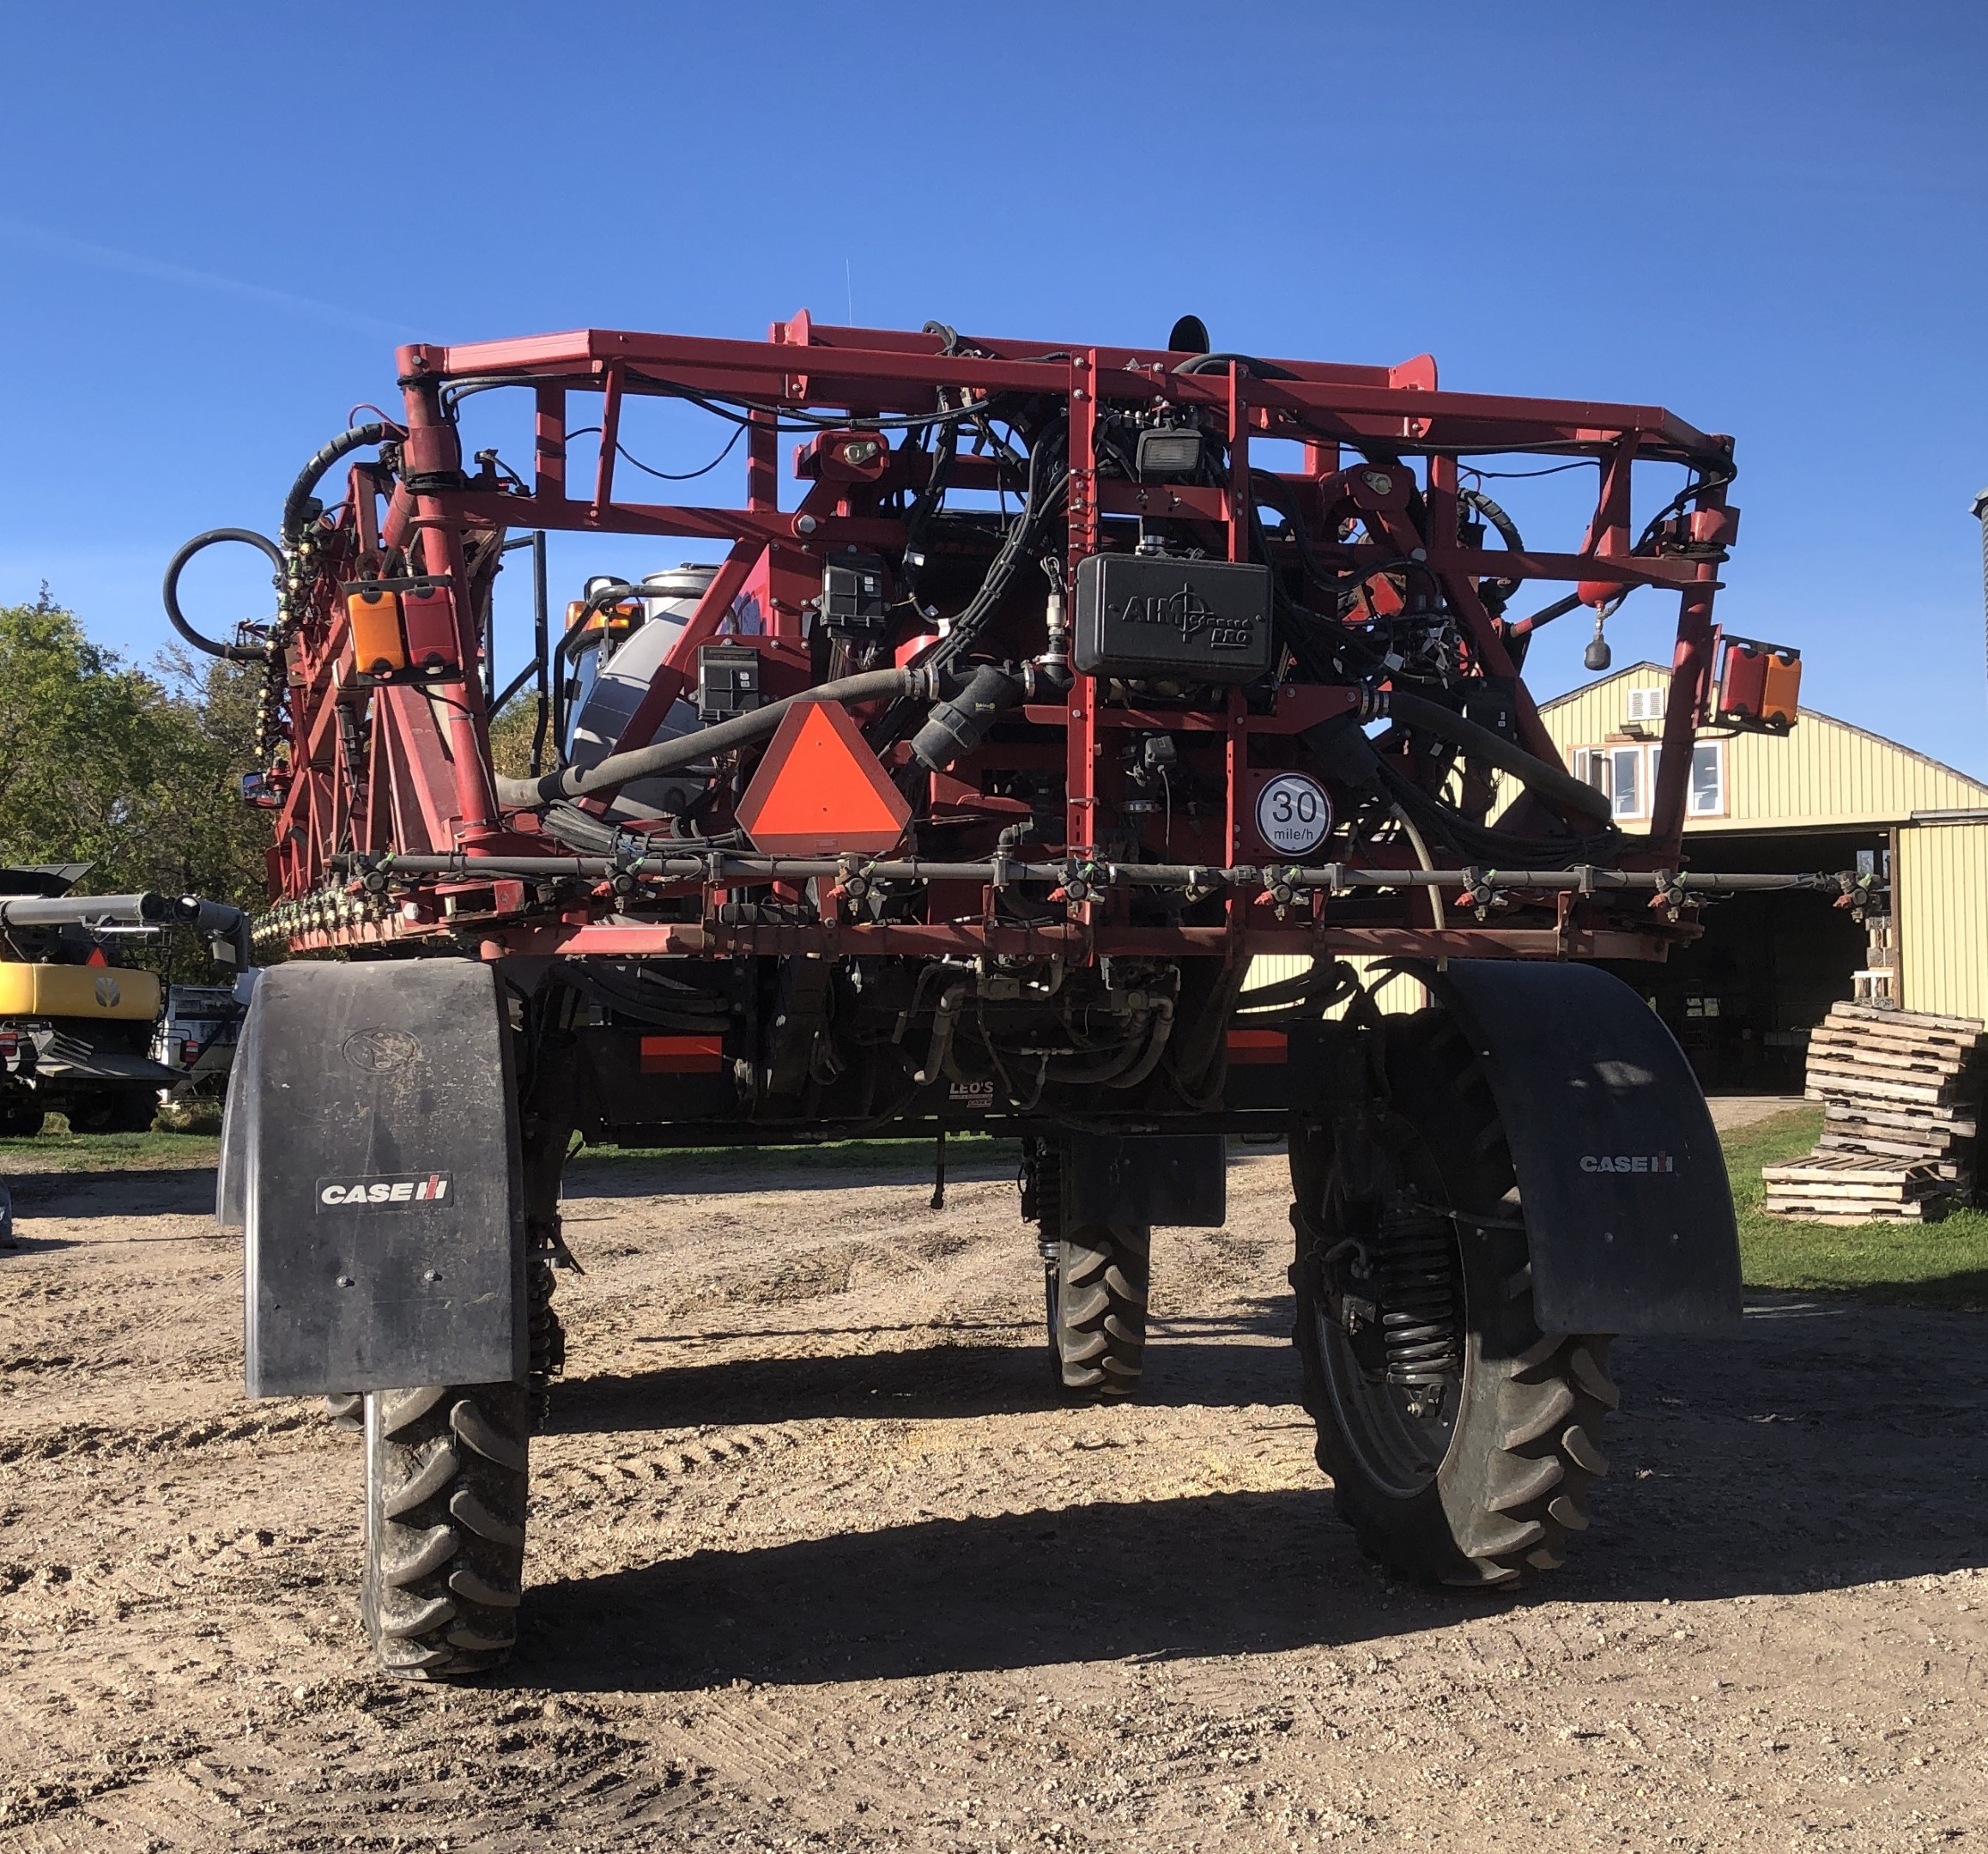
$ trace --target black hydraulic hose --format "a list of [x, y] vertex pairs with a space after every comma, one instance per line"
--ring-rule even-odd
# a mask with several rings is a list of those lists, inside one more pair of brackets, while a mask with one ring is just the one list
[[1380, 712], [1413, 726], [1438, 735], [1502, 770], [1559, 806], [1607, 824], [1613, 820], [1609, 797], [1559, 768], [1553, 767], [1500, 736], [1466, 718], [1438, 702], [1395, 688], [1380, 697]]
[[1537, 628], [1577, 609], [1582, 602], [1578, 592], [1567, 595], [1526, 617], [1512, 621], [1505, 627], [1507, 639], [1523, 639]]
[[1023, 506], [1011, 524], [973, 598], [953, 620], [946, 638], [928, 655], [926, 667], [947, 670], [971, 650], [1001, 603], [1022, 560], [1034, 552], [1040, 530], [1066, 488], [1067, 473], [1051, 452], [1060, 447], [1058, 435], [1046, 432], [1031, 445]]
[[500, 806], [510, 809], [532, 809], [559, 799], [577, 797], [694, 764], [713, 754], [750, 743], [774, 733], [788, 710], [800, 701], [863, 702], [919, 693], [930, 688], [932, 679], [918, 670], [877, 670], [821, 684], [752, 712], [699, 730], [627, 752], [610, 754], [586, 770], [571, 767], [536, 779], [520, 779], [499, 776], [496, 782]]
[[[1465, 488], [1458, 491], [1458, 501], [1475, 511], [1498, 532], [1507, 550], [1516, 554], [1524, 552], [1524, 540], [1515, 522], [1500, 504], [1481, 490]], [[1521, 579], [1518, 576], [1488, 580], [1482, 589], [1500, 609], [1515, 594]]]
[[1588, 863], [1606, 863], [1631, 846], [1615, 828], [1597, 828], [1590, 835], [1575, 838], [1532, 838], [1499, 827], [1475, 825], [1454, 808], [1429, 795], [1392, 763], [1383, 760], [1379, 765], [1379, 779], [1391, 800], [1434, 840], [1441, 843], [1466, 863], [1532, 866], [1558, 859]]
[[286, 498], [282, 511], [282, 534], [285, 546], [294, 545], [312, 518], [305, 510], [323, 477], [341, 458], [355, 450], [382, 443], [402, 435], [399, 427], [380, 421], [351, 427], [327, 443], [309, 460], [293, 484]]
[[1241, 368], [1251, 376], [1260, 379], [1296, 380], [1303, 377], [1292, 371], [1246, 354], [1228, 352], [1199, 354], [1173, 369], [1178, 375], [1197, 374], [1224, 370], [1233, 365]]
[[217, 543], [236, 542], [258, 548], [270, 560], [276, 569], [275, 583], [280, 590], [287, 565], [282, 551], [272, 540], [255, 531], [239, 528], [225, 528], [208, 531], [190, 540], [175, 554], [167, 569], [162, 589], [163, 605], [171, 625], [185, 641], [201, 652], [232, 662], [265, 662], [268, 653], [263, 645], [221, 644], [196, 631], [183, 615], [178, 598], [179, 580], [184, 569], [197, 554]]

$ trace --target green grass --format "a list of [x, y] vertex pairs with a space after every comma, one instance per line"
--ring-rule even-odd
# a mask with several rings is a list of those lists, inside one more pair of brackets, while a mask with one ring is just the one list
[[12, 1173], [169, 1170], [209, 1166], [216, 1163], [219, 1142], [215, 1136], [155, 1131], [140, 1134], [77, 1134], [70, 1132], [64, 1115], [51, 1114], [41, 1133], [31, 1138], [0, 1138], [0, 1179]]
[[[1796, 1158], [1811, 1148], [1821, 1126], [1821, 1109], [1805, 1106], [1728, 1133], [1723, 1138], [1737, 1215], [1744, 1280], [1749, 1288], [1856, 1294], [1888, 1304], [1963, 1311], [1988, 1311], [1988, 1211], [1955, 1208], [1936, 1221], [1838, 1227], [1761, 1216], [1761, 1166]], [[608, 1161], [736, 1173], [773, 1164], [785, 1172], [929, 1172], [933, 1141], [923, 1137], [797, 1146], [665, 1148], [587, 1147], [576, 1158], [580, 1166]], [[0, 1178], [12, 1173], [178, 1169], [214, 1165], [219, 1142], [201, 1134], [76, 1135], [58, 1114], [35, 1139], [0, 1139]], [[1017, 1163], [1018, 1142], [962, 1133], [948, 1139], [949, 1166], [964, 1172]]]
[[1811, 1292], [1852, 1293], [1888, 1304], [1963, 1311], [1988, 1311], [1988, 1212], [1956, 1207], [1938, 1221], [1836, 1226], [1794, 1221], [1761, 1215], [1761, 1166], [1797, 1158], [1811, 1148], [1821, 1126], [1821, 1108], [1805, 1106], [1730, 1132], [1723, 1139], [1737, 1216], [1744, 1281], [1749, 1287]]
[[[588, 1146], [575, 1155], [575, 1164], [615, 1162], [695, 1167], [698, 1171], [742, 1171], [771, 1163], [787, 1170], [834, 1172], [883, 1169], [916, 1172], [929, 1171], [933, 1160], [934, 1140], [921, 1138], [834, 1142], [800, 1146], [662, 1148]], [[143, 1134], [74, 1134], [60, 1114], [52, 1114], [42, 1133], [32, 1138], [0, 1138], [0, 1178], [15, 1172], [158, 1170], [211, 1166], [217, 1162], [219, 1140], [212, 1135], [155, 1131]], [[949, 1170], [1020, 1163], [1020, 1142], [978, 1134], [954, 1134], [948, 1140]]]

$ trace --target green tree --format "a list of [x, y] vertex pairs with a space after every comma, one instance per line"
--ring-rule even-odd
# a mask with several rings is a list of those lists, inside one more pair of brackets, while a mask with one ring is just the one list
[[530, 748], [536, 725], [537, 708], [536, 694], [529, 693], [515, 698], [491, 719], [489, 732], [492, 763], [500, 775], [522, 779], [530, 775]]
[[[195, 894], [252, 909], [261, 906], [269, 815], [240, 804], [238, 778], [251, 766], [261, 668], [167, 657], [149, 674], [90, 641], [75, 615], [51, 601], [45, 591], [34, 604], [0, 607], [0, 863], [89, 863], [82, 892]], [[174, 936], [169, 960], [180, 977], [190, 951]]]
[[160, 659], [173, 719], [170, 784], [154, 804], [141, 862], [151, 876], [148, 885], [166, 893], [196, 894], [256, 912], [266, 904], [267, 853], [271, 842], [271, 814], [241, 803], [240, 776], [257, 766], [256, 726], [265, 670], [263, 666], [207, 660], [196, 663], [176, 649]]
[[0, 608], [0, 859], [15, 863], [88, 861], [94, 864], [92, 888], [101, 893], [143, 861], [143, 845], [158, 792], [174, 759], [175, 717], [164, 687], [88, 640], [75, 615], [50, 602], [45, 589], [35, 604]]

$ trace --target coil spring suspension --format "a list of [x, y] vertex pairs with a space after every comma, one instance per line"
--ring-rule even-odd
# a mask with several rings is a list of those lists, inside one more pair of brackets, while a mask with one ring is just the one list
[[1054, 1267], [1060, 1258], [1060, 1245], [1064, 1233], [1062, 1215], [1061, 1147], [1054, 1140], [1042, 1139], [1027, 1142], [1021, 1179], [1022, 1218], [1039, 1223], [1039, 1250], [1046, 1266]]
[[551, 1302], [555, 1287], [553, 1251], [546, 1251], [531, 1256], [527, 1277], [528, 1335], [530, 1359], [528, 1384], [537, 1419], [542, 1422], [549, 1413], [550, 1381], [562, 1373], [565, 1360], [565, 1336], [562, 1324]]
[[1388, 1384], [1416, 1390], [1438, 1390], [1456, 1379], [1461, 1367], [1457, 1298], [1455, 1239], [1447, 1220], [1416, 1205], [1396, 1204], [1383, 1216], [1374, 1259], [1379, 1287]]

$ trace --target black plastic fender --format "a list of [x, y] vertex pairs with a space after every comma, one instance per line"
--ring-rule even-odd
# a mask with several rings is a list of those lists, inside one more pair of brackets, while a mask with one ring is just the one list
[[466, 958], [341, 963], [294, 962], [268, 970], [258, 984], [236, 1054], [223, 1126], [216, 1216], [244, 1230], [246, 1380], [251, 1397], [363, 1390], [404, 1385], [523, 1382], [528, 1364], [523, 1204], [508, 1021], [494, 972]]
[[1226, 1221], [1226, 1141], [1221, 1133], [1209, 1134], [1119, 1135], [1074, 1134], [1065, 1141], [1063, 1170], [1064, 1217], [1066, 1228], [1094, 1223], [1148, 1227], [1221, 1227]]
[[1634, 991], [1608, 972], [1584, 964], [1472, 960], [1453, 961], [1441, 973], [1419, 965], [1412, 969], [1456, 1015], [1486, 1067], [1514, 1164], [1528, 1233], [1536, 1314], [1545, 1331], [1636, 1334], [1731, 1331], [1741, 1320], [1740, 1266], [1735, 1218], [1723, 1154], [1699, 1083], [1670, 1030]]

